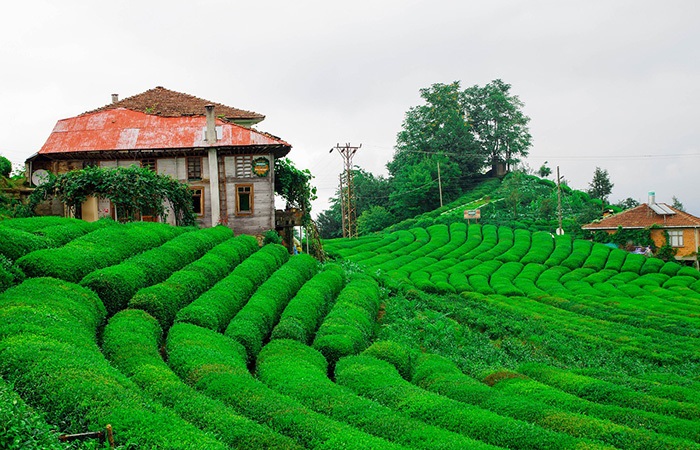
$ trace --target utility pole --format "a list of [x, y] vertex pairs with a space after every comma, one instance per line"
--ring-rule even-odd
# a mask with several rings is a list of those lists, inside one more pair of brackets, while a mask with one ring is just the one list
[[353, 165], [352, 160], [356, 152], [362, 146], [351, 146], [348, 142], [344, 147], [338, 144], [330, 150], [331, 154], [335, 150], [343, 157], [344, 165], [344, 173], [340, 174], [341, 212], [343, 231], [343, 237], [353, 238], [357, 237], [356, 216], [356, 211], [353, 184], [353, 176], [352, 171]]
[[558, 212], [558, 224], [557, 235], [563, 235], [564, 233], [562, 226], [562, 215], [561, 192], [561, 179], [560, 175], [559, 166], [557, 166], [557, 186], [558, 208], [557, 206]]
[[441, 207], [443, 206], [443, 202], [442, 189], [441, 182], [440, 165], [438, 160], [437, 164], [438, 184], [439, 188], [440, 206]]

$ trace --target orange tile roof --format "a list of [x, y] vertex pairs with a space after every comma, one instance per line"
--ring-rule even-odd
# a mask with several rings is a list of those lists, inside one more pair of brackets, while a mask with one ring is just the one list
[[[205, 115], [193, 116], [167, 117], [148, 114], [123, 108], [111, 108], [106, 110], [83, 114], [79, 116], [58, 121], [54, 129], [39, 153], [44, 155], [51, 154], [56, 155], [80, 152], [110, 151], [114, 150], [179, 149], [204, 148], [211, 147], [204, 139], [204, 130], [206, 126], [206, 119]], [[221, 128], [221, 138], [216, 142], [215, 147], [252, 147], [273, 149], [284, 156], [292, 147], [283, 140], [255, 130], [217, 119], [215, 124]]]
[[243, 120], [258, 123], [266, 117], [258, 113], [239, 109], [203, 99], [187, 94], [174, 91], [159, 86], [144, 92], [84, 113], [87, 114], [120, 108], [125, 108], [131, 110], [164, 117], [199, 116], [203, 116], [207, 104], [215, 105], [216, 116], [229, 121]]
[[645, 203], [636, 207], [583, 226], [582, 228], [588, 230], [607, 230], [616, 229], [621, 226], [623, 229], [638, 228], [645, 228], [656, 225], [666, 228], [696, 228], [700, 227], [700, 218], [699, 218], [666, 204], [662, 204], [676, 213], [671, 215], [662, 215], [657, 213]]

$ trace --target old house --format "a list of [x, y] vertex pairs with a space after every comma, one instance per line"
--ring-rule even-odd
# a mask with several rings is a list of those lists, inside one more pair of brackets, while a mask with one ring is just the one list
[[[264, 115], [230, 107], [160, 87], [156, 87], [140, 94], [120, 100], [114, 94], [110, 104], [71, 118], [59, 120], [43, 147], [26, 162], [34, 181], [39, 181], [44, 170], [59, 174], [93, 165], [112, 167], [139, 165], [187, 183], [192, 191], [193, 204], [200, 226], [212, 226], [221, 223], [232, 227], [236, 233], [258, 234], [275, 227], [274, 186], [274, 160], [288, 155], [291, 145], [272, 135], [250, 128], [264, 119]], [[87, 220], [116, 215], [113, 206], [105, 199], [91, 199], [81, 207], [80, 215]], [[164, 220], [144, 215], [143, 220]]]
[[650, 229], [650, 236], [657, 247], [661, 247], [667, 243], [676, 250], [675, 259], [681, 261], [692, 261], [697, 268], [697, 253], [700, 246], [700, 218], [694, 216], [664, 203], [656, 203], [654, 192], [650, 192], [648, 202], [617, 214], [606, 217], [599, 221], [584, 225], [583, 229], [591, 231], [605, 231], [611, 234], [615, 232], [620, 228], [625, 229]]

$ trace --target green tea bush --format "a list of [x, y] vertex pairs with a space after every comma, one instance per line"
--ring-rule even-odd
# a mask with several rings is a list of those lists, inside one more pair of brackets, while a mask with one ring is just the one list
[[522, 421], [499, 415], [481, 408], [456, 401], [421, 389], [402, 379], [395, 367], [388, 363], [366, 355], [344, 357], [338, 362], [335, 373], [337, 383], [350, 389], [360, 395], [423, 422], [456, 432], [485, 443], [502, 447], [528, 449], [551, 449], [576, 448], [583, 442], [562, 433], [557, 433], [537, 427]]
[[273, 274], [289, 257], [288, 251], [282, 245], [266, 245], [239, 264], [231, 273], [178, 312], [175, 322], [186, 322], [223, 333], [231, 320], [245, 304], [259, 286]]
[[344, 284], [344, 272], [340, 266], [333, 264], [327, 264], [322, 270], [310, 280], [304, 284], [284, 310], [278, 323], [273, 330], [271, 339], [293, 339], [305, 344], [310, 343], [316, 330], [327, 313]]
[[674, 416], [681, 419], [696, 420], [700, 419], [700, 405], [678, 402], [636, 392], [626, 387], [569, 372], [551, 367], [531, 363], [520, 365], [519, 371], [539, 381], [586, 399], [600, 403], [634, 408], [666, 415]]
[[98, 229], [110, 226], [116, 223], [110, 220], [101, 220], [94, 222], [87, 222], [77, 219], [71, 219], [68, 223], [49, 226], [35, 231], [36, 234], [48, 238], [56, 244], [55, 246], [62, 246], [73, 240]]
[[626, 272], [632, 272], [637, 274], [641, 274], [641, 270], [647, 259], [645, 256], [637, 254], [628, 253], [622, 266], [619, 271]]
[[55, 247], [56, 245], [54, 241], [45, 237], [36, 235], [25, 231], [8, 227], [0, 227], [0, 255], [4, 256], [10, 260], [15, 261], [25, 255], [34, 251], [47, 248]]
[[439, 260], [449, 253], [454, 251], [462, 246], [466, 242], [467, 234], [467, 225], [462, 222], [457, 222], [449, 225], [449, 243], [437, 248], [425, 256], [433, 257]]
[[[219, 226], [184, 233], [172, 239], [160, 246], [136, 255], [116, 265], [94, 271], [83, 278], [80, 284], [96, 292], [107, 308], [108, 314], [112, 315], [124, 308], [139, 289], [164, 281], [175, 271], [194, 261], [216, 245], [232, 237], [232, 231], [226, 227]], [[234, 260], [241, 258], [237, 256]]]
[[378, 285], [373, 279], [365, 275], [356, 275], [345, 287], [338, 296], [335, 304], [320, 326], [313, 343], [313, 347], [324, 355], [331, 366], [340, 358], [347, 355], [358, 353], [368, 347], [374, 334], [374, 330], [381, 299]]
[[250, 236], [240, 236], [224, 242], [215, 247], [204, 255], [171, 275], [161, 283], [140, 289], [131, 299], [128, 304], [129, 308], [141, 309], [152, 315], [164, 329], [168, 329], [172, 324], [178, 312], [226, 276], [257, 247], [252, 242]]
[[513, 246], [503, 254], [496, 256], [496, 259], [506, 262], [519, 262], [527, 254], [531, 247], [531, 234], [529, 231], [521, 229], [516, 229], [513, 233], [514, 237]]
[[274, 340], [263, 349], [258, 359], [257, 372], [259, 379], [271, 388], [280, 393], [294, 398], [308, 408], [338, 421], [346, 423], [362, 431], [411, 448], [428, 449], [463, 449], [484, 444], [407, 417], [377, 403], [358, 396], [335, 384], [326, 376], [327, 362], [319, 352], [296, 341], [290, 340]]
[[474, 258], [483, 261], [487, 261], [498, 257], [509, 251], [513, 247], [514, 239], [513, 229], [506, 227], [499, 227], [497, 233], [497, 243], [491, 248], [475, 256]]
[[159, 352], [162, 329], [154, 318], [140, 310], [124, 310], [112, 317], [104, 330], [103, 345], [103, 352], [113, 365], [138, 385], [151, 398], [173, 411], [183, 419], [205, 431], [210, 432], [227, 445], [242, 449], [253, 449], [300, 448], [293, 441], [274, 432], [267, 427], [256, 423], [240, 415], [219, 401], [206, 396], [184, 383], [163, 361]]
[[498, 244], [498, 228], [493, 225], [478, 225], [480, 228], [472, 233], [472, 226], [469, 227], [469, 232], [466, 244], [470, 247], [474, 245], [470, 250], [466, 251], [460, 256], [459, 260], [473, 259], [482, 254], [488, 251]]
[[3, 255], [0, 255], [0, 293], [6, 289], [23, 281], [25, 277], [21, 270], [7, 258]]
[[545, 291], [537, 287], [536, 282], [540, 275], [548, 268], [543, 264], [528, 263], [524, 266], [522, 270], [513, 281], [514, 286], [521, 290], [526, 296], [535, 297], [541, 295], [548, 295]]
[[617, 271], [618, 272], [620, 271], [624, 263], [627, 256], [627, 252], [623, 250], [616, 249], [612, 249], [608, 256], [608, 260], [606, 262], [604, 269]]
[[107, 362], [96, 343], [96, 331], [107, 313], [96, 294], [77, 285], [50, 278], [38, 278], [28, 280], [0, 295], [0, 375], [13, 384], [16, 392], [44, 415], [48, 421], [69, 434], [104, 428], [108, 424], [112, 424], [117, 443], [132, 445], [139, 448], [226, 448], [223, 444], [213, 439], [164, 408], [144, 398], [137, 387]]
[[554, 239], [550, 233], [542, 231], [538, 231], [532, 234], [532, 242], [529, 251], [525, 254], [521, 260], [521, 263], [526, 264], [532, 263], [539, 264], [544, 264], [551, 254], [554, 249]]
[[249, 300], [234, 317], [226, 328], [225, 334], [245, 347], [250, 362], [254, 361], [263, 346], [263, 341], [269, 336], [286, 306], [304, 284], [313, 277], [318, 270], [318, 263], [314, 258], [306, 254], [294, 256], [261, 285]]
[[19, 395], [15, 392], [0, 377], [0, 447], [8, 450], [31, 449], [63, 449], [64, 445], [59, 444], [58, 438], [59, 434], [55, 428], [46, 423], [39, 413], [26, 404]]
[[550, 255], [544, 263], [546, 265], [550, 267], [557, 266], [570, 256], [572, 252], [573, 241], [570, 235], [557, 235], [554, 240], [554, 249]]
[[559, 264], [572, 270], [582, 267], [584, 263], [590, 255], [592, 249], [593, 243], [589, 241], [577, 239], [573, 242], [571, 254]]
[[[525, 397], [505, 395], [501, 392], [463, 374], [453, 362], [436, 355], [426, 355], [418, 361], [414, 384], [425, 389], [461, 402], [476, 405], [496, 413], [532, 423], [547, 429], [577, 437], [597, 440], [618, 448], [645, 450], [655, 449], [693, 447], [691, 442], [617, 424], [601, 419], [567, 411]], [[505, 383], [512, 378], [508, 377], [502, 379], [497, 383]]]
[[92, 271], [116, 264], [136, 254], [160, 245], [182, 233], [185, 229], [159, 223], [139, 222], [124, 224], [119, 224], [99, 229], [74, 240], [62, 247], [37, 250], [17, 260], [19, 266], [28, 277], [49, 276], [77, 283]]
[[[661, 259], [649, 257], [644, 263], [640, 272], [640, 275], [655, 273], [659, 273], [662, 269], [667, 263]], [[671, 276], [671, 274], [664, 274], [668, 276]]]
[[608, 256], [611, 250], [610, 247], [600, 244], [595, 243], [592, 247], [591, 252], [587, 259], [586, 259], [581, 267], [593, 269], [597, 271], [603, 270], [607, 262]]
[[302, 447], [330, 450], [336, 448], [371, 449], [392, 449], [401, 447], [365, 433], [309, 409], [296, 400], [276, 392], [251, 376], [247, 367], [247, 352], [243, 346], [224, 335], [190, 324], [178, 323], [171, 328], [167, 341], [168, 363], [179, 377], [208, 396], [219, 400], [257, 423], [264, 423], [274, 431], [292, 438]]
[[[608, 421], [637, 430], [646, 430], [663, 435], [700, 442], [700, 431], [696, 421], [685, 420], [631, 408], [592, 402], [539, 382], [533, 379], [521, 377], [511, 377], [500, 381], [492, 387], [510, 398], [519, 398], [542, 403], [566, 411], [584, 414], [588, 416]], [[692, 447], [692, 444], [684, 446]], [[653, 448], [651, 444], [649, 448]]]

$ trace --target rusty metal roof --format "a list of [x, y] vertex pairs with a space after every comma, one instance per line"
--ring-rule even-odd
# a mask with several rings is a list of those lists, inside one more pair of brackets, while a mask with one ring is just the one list
[[238, 109], [183, 93], [173, 91], [159, 86], [144, 92], [84, 113], [87, 114], [121, 108], [142, 112], [151, 115], [166, 117], [197, 116], [204, 115], [205, 105], [210, 104], [215, 105], [216, 115], [221, 119], [232, 122], [243, 122], [254, 124], [263, 120], [265, 116], [255, 112]]
[[285, 156], [291, 148], [290, 144], [271, 135], [219, 119], [216, 120], [216, 126], [221, 128], [220, 138], [213, 147], [203, 138], [206, 121], [205, 115], [181, 116], [171, 116], [153, 115], [120, 107], [80, 115], [76, 117], [59, 120], [38, 155], [55, 156], [100, 152], [132, 150], [139, 151], [208, 148], [254, 148], [258, 150], [268, 149], [278, 155]]

